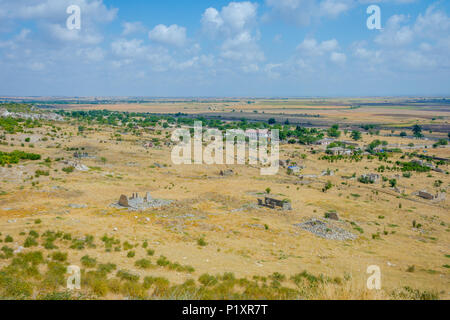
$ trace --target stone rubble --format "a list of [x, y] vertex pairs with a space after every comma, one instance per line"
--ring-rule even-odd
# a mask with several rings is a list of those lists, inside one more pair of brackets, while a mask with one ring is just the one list
[[320, 237], [331, 240], [337, 240], [341, 241], [350, 240], [354, 240], [358, 237], [351, 233], [328, 222], [327, 222], [314, 218], [310, 220], [303, 223], [295, 224], [293, 225], [299, 227], [304, 230], [312, 233]]

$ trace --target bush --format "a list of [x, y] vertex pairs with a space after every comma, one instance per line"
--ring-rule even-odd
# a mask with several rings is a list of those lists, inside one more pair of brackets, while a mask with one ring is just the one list
[[24, 243], [24, 247], [27, 248], [35, 246], [39, 245], [38, 244], [35, 239], [36, 238], [32, 236], [28, 236], [30, 237], [27, 237]]
[[218, 282], [217, 278], [211, 275], [207, 274], [204, 274], [199, 277], [198, 281], [205, 286], [214, 286]]
[[62, 262], [66, 261], [67, 259], [68, 254], [67, 253], [63, 253], [58, 251], [59, 252], [53, 252], [51, 256], [52, 260]]
[[97, 272], [105, 275], [110, 273], [115, 270], [116, 270], [117, 266], [116, 265], [111, 263], [106, 263], [108, 264], [99, 264], [98, 269], [97, 267]]
[[12, 299], [24, 299], [28, 298], [32, 295], [33, 291], [32, 285], [28, 282], [16, 277], [9, 275], [4, 272], [0, 272], [0, 291], [2, 296]]
[[200, 246], [207, 246], [207, 243], [203, 237], [201, 239], [200, 237], [197, 241], [197, 244]]
[[65, 275], [67, 270], [66, 266], [58, 262], [49, 262], [48, 265], [48, 269], [45, 275], [44, 281], [43, 281], [46, 286], [52, 289], [55, 289], [66, 284], [66, 279]]
[[4, 259], [8, 259], [14, 256], [14, 251], [13, 249], [6, 246], [3, 246], [1, 249], [1, 250], [3, 253], [4, 254], [0, 254], [0, 258]]
[[328, 181], [325, 185], [323, 189], [321, 190], [324, 192], [328, 191], [329, 190], [333, 187], [333, 183], [332, 185], [331, 181]]
[[157, 265], [164, 267], [169, 265], [170, 263], [170, 261], [164, 256], [160, 256], [160, 257], [157, 261]]
[[152, 267], [154, 265], [152, 265], [150, 260], [145, 259], [141, 259], [135, 262], [135, 266], [136, 266], [143, 269], [148, 269]]
[[169, 280], [165, 278], [161, 277], [153, 277], [149, 276], [144, 278], [144, 288], [149, 289], [153, 286], [151, 285], [155, 285], [156, 289], [155, 291], [159, 292], [159, 293], [165, 289], [168, 289], [170, 284]]
[[75, 168], [72, 166], [68, 166], [70, 167], [66, 167], [62, 169], [62, 171], [68, 174], [73, 172]]
[[135, 275], [126, 270], [119, 270], [116, 275], [116, 276], [122, 280], [130, 281], [131, 282], [135, 282], [139, 281], [139, 275]]
[[81, 261], [82, 265], [87, 268], [92, 268], [96, 266], [97, 262], [95, 258], [92, 258], [87, 255], [86, 255], [82, 257], [80, 261]]

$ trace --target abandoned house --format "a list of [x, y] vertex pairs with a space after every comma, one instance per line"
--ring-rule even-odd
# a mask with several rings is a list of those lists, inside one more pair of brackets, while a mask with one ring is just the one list
[[361, 175], [359, 180], [362, 181], [366, 181], [373, 184], [379, 182], [380, 178], [380, 175], [371, 173], [369, 174], [365, 174]]
[[174, 201], [169, 200], [153, 199], [148, 191], [145, 197], [140, 197], [138, 193], [133, 193], [130, 198], [125, 195], [121, 195], [119, 201], [110, 205], [115, 208], [122, 209], [126, 208], [130, 211], [134, 211], [145, 210], [152, 208], [158, 208], [169, 205]]
[[296, 166], [289, 166], [287, 170], [288, 174], [295, 174], [300, 173], [300, 169], [301, 171], [300, 167], [295, 165]]
[[291, 203], [287, 200], [279, 200], [272, 198], [266, 196], [264, 200], [262, 199], [258, 199], [258, 205], [260, 206], [264, 206], [273, 209], [277, 208], [277, 207], [282, 209], [285, 210], [292, 210], [292, 208]]
[[149, 192], [147, 192], [145, 198], [141, 198], [138, 194], [139, 193], [133, 193], [131, 197], [132, 198], [129, 198], [125, 195], [121, 195], [119, 201], [119, 205], [125, 207], [140, 207], [144, 205], [144, 203], [148, 203], [152, 201], [152, 198]]
[[445, 193], [438, 193], [435, 195], [434, 195], [430, 193], [425, 190], [422, 190], [417, 193], [418, 196], [424, 199], [429, 200], [436, 200], [438, 201], [445, 200]]
[[317, 143], [314, 144], [318, 145], [327, 146], [334, 142], [335, 140], [336, 139], [328, 138], [323, 138], [325, 139], [321, 139], [315, 142]]
[[234, 173], [234, 171], [230, 169], [225, 169], [227, 170], [221, 170], [220, 172], [220, 176], [232, 176]]
[[80, 159], [91, 158], [91, 156], [86, 152], [75, 152], [73, 155], [74, 158]]
[[353, 153], [354, 152], [350, 149], [348, 149], [340, 147], [335, 147], [327, 149], [327, 153], [334, 155], [352, 155]]

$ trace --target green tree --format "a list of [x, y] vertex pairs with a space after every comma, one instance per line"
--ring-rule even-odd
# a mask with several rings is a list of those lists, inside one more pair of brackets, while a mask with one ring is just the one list
[[336, 124], [327, 130], [327, 133], [330, 138], [331, 137], [337, 138], [340, 137], [341, 133], [341, 131], [339, 131], [339, 125]]
[[389, 182], [391, 187], [394, 188], [395, 188], [397, 184], [397, 180], [395, 179], [391, 179]]
[[362, 135], [360, 131], [354, 130], [353, 132], [352, 130], [351, 137], [352, 139], [356, 141], [360, 140], [362, 137]]
[[414, 136], [418, 138], [423, 137], [422, 133], [422, 129], [421, 126], [420, 126], [416, 124], [417, 125], [414, 125], [412, 130], [414, 135]]

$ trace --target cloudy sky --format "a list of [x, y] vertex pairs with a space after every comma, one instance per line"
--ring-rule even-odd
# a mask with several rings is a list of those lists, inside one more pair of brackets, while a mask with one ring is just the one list
[[[450, 95], [450, 0], [266, 0], [235, 2], [216, 0], [205, 1], [163, 0], [0, 0], [0, 95], [48, 96], [156, 96], [160, 97], [201, 96], [366, 96], [397, 95]], [[373, 3], [381, 8], [381, 30], [369, 30], [366, 25], [367, 9]], [[81, 30], [69, 30], [65, 24], [69, 14], [65, 11], [69, 5], [78, 5], [81, 9]]]

